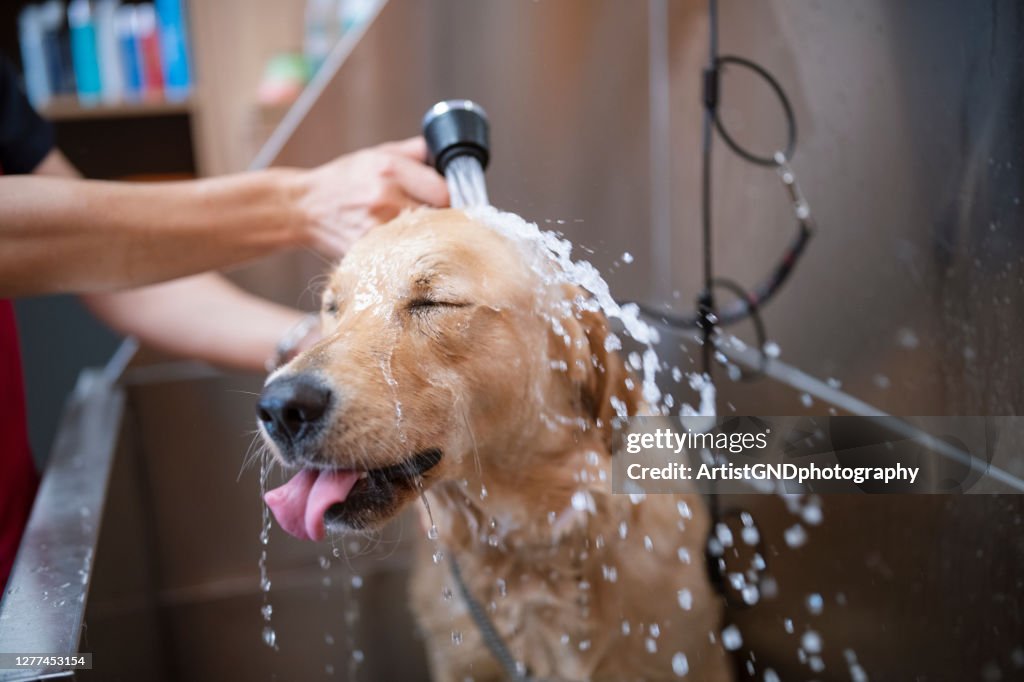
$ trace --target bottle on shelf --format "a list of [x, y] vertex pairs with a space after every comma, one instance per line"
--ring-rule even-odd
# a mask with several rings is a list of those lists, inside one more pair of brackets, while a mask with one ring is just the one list
[[99, 102], [102, 90], [102, 85], [98, 59], [95, 28], [91, 3], [87, 0], [73, 0], [68, 5], [67, 12], [72, 59], [74, 69], [77, 93], [80, 103], [85, 106], [92, 106]]

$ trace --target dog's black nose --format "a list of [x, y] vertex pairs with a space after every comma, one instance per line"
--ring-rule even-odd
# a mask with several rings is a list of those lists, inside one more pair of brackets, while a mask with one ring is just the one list
[[318, 430], [321, 422], [332, 400], [332, 391], [319, 380], [307, 375], [300, 374], [278, 378], [265, 386], [258, 402], [257, 413], [259, 419], [270, 436], [281, 444], [294, 444]]

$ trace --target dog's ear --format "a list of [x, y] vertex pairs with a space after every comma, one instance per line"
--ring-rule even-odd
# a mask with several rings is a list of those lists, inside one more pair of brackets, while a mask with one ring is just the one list
[[581, 290], [572, 288], [572, 317], [565, 326], [570, 343], [568, 374], [573, 383], [583, 415], [591, 419], [601, 433], [603, 442], [612, 449], [613, 419], [620, 414], [636, 415], [640, 411], [643, 401], [640, 383], [617, 350], [619, 346], [610, 336], [609, 322], [603, 313], [592, 309]]

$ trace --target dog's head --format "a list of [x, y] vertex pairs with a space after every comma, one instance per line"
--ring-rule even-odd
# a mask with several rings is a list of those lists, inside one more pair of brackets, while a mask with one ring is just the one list
[[376, 528], [426, 488], [446, 480], [456, 485], [521, 486], [539, 474], [537, 456], [547, 453], [544, 470], [556, 464], [551, 455], [584, 441], [607, 444], [615, 409], [634, 411], [639, 398], [618, 355], [608, 349], [605, 317], [588, 309], [583, 292], [546, 276], [530, 246], [475, 221], [460, 212], [423, 210], [402, 216], [362, 237], [333, 274], [323, 296], [322, 341], [269, 377], [258, 406], [260, 430], [281, 464], [301, 470], [290, 482], [266, 496], [282, 527], [298, 536], [320, 539], [328, 532]]

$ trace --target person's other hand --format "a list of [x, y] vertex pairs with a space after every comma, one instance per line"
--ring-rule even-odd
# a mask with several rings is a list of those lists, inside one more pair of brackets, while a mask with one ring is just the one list
[[341, 257], [359, 237], [368, 230], [394, 218], [404, 209], [426, 205], [447, 206], [450, 200], [446, 183], [443, 177], [425, 163], [427, 154], [426, 144], [422, 137], [387, 143], [348, 154], [314, 169], [300, 172], [298, 176], [298, 206], [304, 222], [303, 229], [313, 247], [333, 257]]

